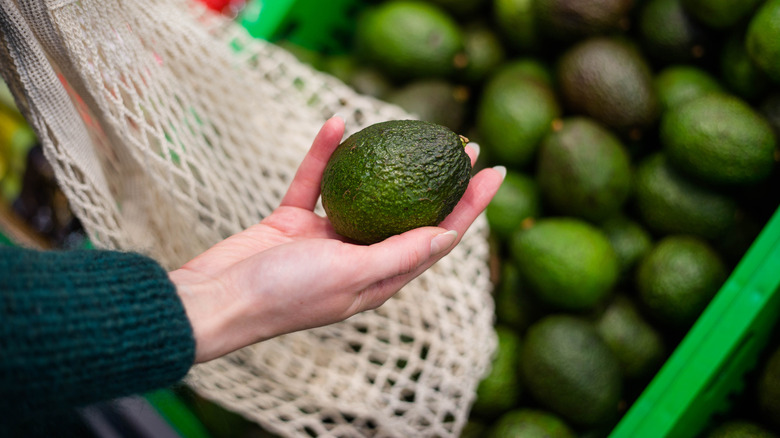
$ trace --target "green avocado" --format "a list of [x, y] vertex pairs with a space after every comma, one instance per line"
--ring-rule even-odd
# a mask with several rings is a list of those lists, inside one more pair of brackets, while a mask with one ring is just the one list
[[520, 350], [520, 362], [519, 369], [521, 385], [528, 390], [531, 399], [569, 424], [579, 428], [588, 428], [608, 424], [617, 418], [623, 391], [623, 380], [619, 361], [609, 346], [599, 334], [594, 324], [585, 318], [566, 313], [552, 313], [535, 323], [526, 331], [525, 338]]
[[538, 147], [536, 177], [543, 200], [547, 202], [552, 209], [560, 214], [578, 217], [597, 223], [602, 221], [621, 210], [626, 202], [631, 192], [632, 176], [630, 157], [628, 151], [619, 138], [603, 125], [588, 117], [575, 116], [562, 119], [558, 128], [549, 132]]
[[575, 113], [592, 117], [622, 135], [628, 134], [632, 138], [641, 136], [642, 132], [651, 128], [659, 115], [658, 98], [654, 87], [652, 69], [641, 51], [636, 44], [624, 38], [599, 36], [579, 41], [568, 48], [559, 58], [556, 70], [559, 91], [566, 108]]
[[417, 227], [438, 225], [453, 209], [465, 192], [471, 176], [471, 161], [464, 148], [468, 140], [446, 127], [430, 122], [415, 120], [392, 120], [371, 125], [351, 135], [336, 148], [326, 166], [321, 185], [323, 207], [335, 231], [343, 236], [361, 243], [370, 244]]

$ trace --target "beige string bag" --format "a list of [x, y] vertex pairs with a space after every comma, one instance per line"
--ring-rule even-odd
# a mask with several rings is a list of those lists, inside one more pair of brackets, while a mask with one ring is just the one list
[[[399, 108], [357, 93], [332, 77], [314, 71], [277, 46], [251, 38], [241, 26], [185, 0], [0, 0], [0, 69], [19, 106], [38, 133], [61, 186], [96, 247], [138, 251], [151, 256], [168, 269], [176, 268], [213, 244], [261, 220], [277, 205], [322, 122], [338, 111], [347, 121], [347, 135], [375, 122], [412, 117]], [[377, 310], [356, 315], [343, 323], [278, 337], [193, 368], [185, 382], [201, 395], [279, 435], [293, 437], [456, 437], [465, 425], [477, 386], [488, 370], [495, 347], [486, 221], [481, 215], [454, 250]]]

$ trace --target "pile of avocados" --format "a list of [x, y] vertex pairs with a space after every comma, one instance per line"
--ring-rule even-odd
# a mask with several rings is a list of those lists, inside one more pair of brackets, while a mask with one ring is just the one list
[[[476, 168], [503, 164], [508, 170], [507, 177], [486, 212], [494, 254], [496, 331], [498, 346], [491, 371], [480, 384], [463, 437], [606, 437], [704, 310], [780, 203], [780, 0], [375, 0], [361, 2], [348, 51], [337, 53], [312, 53], [289, 45], [290, 51], [362, 93], [400, 106], [423, 120], [444, 126], [482, 147]], [[702, 437], [780, 436], [780, 353], [770, 361], [770, 351], [757, 367], [744, 399], [732, 412], [713, 419]]]

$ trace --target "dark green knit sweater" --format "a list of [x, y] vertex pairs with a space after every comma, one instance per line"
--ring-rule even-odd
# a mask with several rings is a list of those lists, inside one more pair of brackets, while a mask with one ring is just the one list
[[180, 380], [193, 364], [195, 347], [192, 330], [174, 286], [161, 266], [151, 259], [140, 254], [92, 250], [42, 252], [0, 246], [0, 425], [41, 420], [51, 413], [59, 413], [92, 403], [168, 386]]

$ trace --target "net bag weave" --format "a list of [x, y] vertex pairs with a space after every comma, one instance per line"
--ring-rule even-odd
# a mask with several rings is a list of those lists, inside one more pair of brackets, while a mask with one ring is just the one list
[[[185, 0], [0, 0], [0, 69], [19, 106], [37, 132], [60, 185], [97, 248], [140, 251], [172, 270], [217, 242], [261, 220], [276, 207], [323, 121], [338, 111], [346, 119], [347, 135], [375, 122], [413, 117], [397, 107], [357, 93], [336, 79], [308, 67], [277, 46], [250, 37], [240, 25]], [[488, 371], [495, 346], [486, 220], [481, 215], [452, 252], [377, 310], [359, 314], [341, 323], [278, 337], [193, 368], [184, 381], [199, 394], [281, 436], [388, 437], [455, 437], [465, 425], [478, 383]]]

